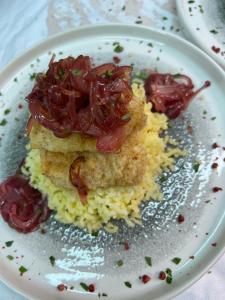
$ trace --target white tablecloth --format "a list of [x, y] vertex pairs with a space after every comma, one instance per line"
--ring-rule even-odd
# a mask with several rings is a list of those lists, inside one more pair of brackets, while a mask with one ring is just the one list
[[[0, 0], [0, 70], [20, 52], [38, 42], [56, 33], [65, 31], [82, 25], [111, 22], [134, 23], [138, 20], [142, 20], [143, 24], [169, 31], [182, 36], [183, 32], [180, 26], [176, 12], [174, 0], [117, 0], [115, 1], [109, 0], [37, 0]], [[223, 256], [217, 264], [200, 280], [187, 290], [173, 300], [225, 300], [225, 256]], [[0, 300], [24, 300], [27, 299], [19, 295], [0, 282]], [[121, 9], [125, 6], [125, 9]]]

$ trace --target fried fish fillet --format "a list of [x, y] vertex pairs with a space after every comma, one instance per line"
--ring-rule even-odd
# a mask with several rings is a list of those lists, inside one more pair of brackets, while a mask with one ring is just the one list
[[133, 132], [127, 139], [121, 148], [120, 153], [111, 153], [107, 154], [88, 152], [76, 152], [64, 153], [46, 151], [42, 149], [41, 152], [41, 161], [43, 174], [50, 178], [53, 183], [58, 186], [69, 189], [73, 189], [75, 188], [70, 181], [69, 172], [71, 164], [78, 158], [82, 157], [82, 161], [78, 159], [79, 163], [79, 174], [86, 186], [90, 190], [94, 190], [100, 187], [123, 186], [134, 185], [138, 183], [142, 180], [144, 174], [147, 161], [147, 154], [145, 148], [140, 144], [138, 132]]
[[[69, 137], [63, 138], [59, 138], [54, 135], [53, 132], [35, 122], [30, 133], [30, 142], [31, 148], [36, 149], [44, 149], [48, 151], [55, 152], [59, 152], [63, 153], [79, 151], [80, 152], [86, 151], [93, 152], [97, 152], [96, 145], [96, 138], [87, 137], [83, 136], [78, 133], [72, 133]], [[145, 100], [143, 96], [143, 98], [137, 97], [134, 95], [131, 101], [129, 102], [128, 109], [131, 116], [131, 120], [124, 126], [125, 132], [126, 137], [130, 135], [133, 131], [138, 130], [145, 125], [146, 119], [144, 112], [144, 108]]]

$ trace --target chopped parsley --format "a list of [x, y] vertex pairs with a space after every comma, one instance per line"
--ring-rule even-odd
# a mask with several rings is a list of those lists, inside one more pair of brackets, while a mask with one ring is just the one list
[[125, 5], [124, 5], [121, 10], [124, 11], [125, 11], [126, 7]]
[[180, 77], [182, 75], [179, 73], [175, 73], [177, 74], [173, 74], [173, 78], [175, 79]]
[[214, 34], [218, 34], [218, 31], [214, 29], [209, 31]]
[[105, 293], [102, 293], [103, 298], [104, 297], [108, 297], [109, 296]]
[[21, 277], [24, 273], [28, 271], [24, 266], [20, 266], [19, 270], [20, 272]]
[[30, 80], [32, 81], [36, 79], [37, 73], [34, 73], [30, 74]]
[[4, 111], [4, 115], [8, 115], [9, 114], [11, 110], [9, 109], [7, 109]]
[[127, 281], [123, 283], [125, 284], [125, 286], [129, 288], [132, 288], [132, 284], [128, 281]]
[[167, 179], [165, 175], [162, 175], [159, 180], [160, 182], [161, 183], [165, 182]]
[[79, 76], [83, 73], [82, 72], [80, 69], [76, 68], [72, 70], [72, 74], [75, 76]]
[[167, 284], [171, 284], [173, 280], [172, 276], [167, 276], [166, 280]]
[[200, 12], [201, 13], [203, 14], [204, 13], [203, 6], [202, 5], [198, 5]]
[[144, 23], [140, 20], [138, 20], [134, 22], [137, 24], [141, 24]]
[[173, 263], [177, 265], [181, 262], [181, 258], [177, 257], [174, 257], [172, 260]]
[[80, 286], [86, 291], [88, 291], [88, 285], [86, 283], [82, 282], [81, 281]]
[[124, 262], [123, 264], [123, 259], [122, 261], [121, 259], [117, 261], [116, 264], [119, 268], [120, 267], [123, 266]]
[[195, 3], [195, 1], [193, 0], [189, 0], [188, 3], [191, 4]]
[[15, 258], [11, 255], [8, 255], [7, 258], [11, 261]]
[[210, 119], [213, 121], [217, 118], [215, 116]]
[[199, 162], [195, 162], [195, 164], [193, 166], [194, 171], [197, 173], [199, 169], [200, 165], [200, 163]]
[[104, 73], [104, 75], [105, 77], [110, 78], [112, 76], [113, 72], [108, 70]]
[[167, 20], [169, 19], [165, 16], [161, 19], [163, 20]]
[[99, 233], [98, 231], [95, 231], [90, 234], [94, 237], [97, 237]]
[[6, 243], [5, 241], [5, 245], [8, 247], [11, 247], [14, 242], [15, 241], [8, 241]]
[[55, 264], [55, 257], [54, 256], [50, 256], [49, 259], [52, 266], [56, 265]]
[[153, 47], [153, 44], [151, 42], [147, 44], [148, 46]]
[[149, 75], [145, 72], [142, 70], [141, 71], [135, 74], [135, 78], [136, 77], [142, 80], [146, 80], [147, 79]]
[[16, 76], [14, 79], [14, 82], [17, 82], [18, 80]]
[[150, 266], [152, 266], [152, 261], [151, 257], [147, 256], [145, 258], [146, 263]]
[[60, 50], [59, 55], [62, 55], [64, 53], [61, 51]]
[[172, 270], [169, 268], [167, 268], [165, 272], [166, 272], [167, 275], [166, 280], [167, 284], [171, 284], [173, 280]]
[[125, 49], [118, 43], [116, 43], [116, 45], [114, 49], [114, 52], [119, 53], [123, 51]]

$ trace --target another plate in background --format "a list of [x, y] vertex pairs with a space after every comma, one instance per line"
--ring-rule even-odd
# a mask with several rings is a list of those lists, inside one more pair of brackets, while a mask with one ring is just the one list
[[214, 59], [225, 69], [225, 0], [176, 0], [176, 4], [179, 17], [181, 22], [184, 27], [185, 32], [188, 38], [210, 55]]

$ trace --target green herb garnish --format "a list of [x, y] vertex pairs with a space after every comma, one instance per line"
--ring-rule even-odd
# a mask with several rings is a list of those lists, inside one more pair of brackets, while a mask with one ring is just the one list
[[146, 263], [150, 266], [152, 266], [152, 261], [151, 257], [147, 257], [149, 256], [145, 257], [145, 259]]
[[105, 293], [102, 293], [103, 298], [104, 297], [108, 297], [109, 296]]
[[161, 19], [163, 20], [167, 20], [169, 19], [165, 16]]
[[19, 270], [20, 272], [21, 277], [24, 273], [28, 271], [24, 266], [20, 266]]
[[213, 121], [217, 118], [215, 116], [210, 119]]
[[167, 276], [166, 280], [167, 284], [171, 284], [173, 280], [174, 279], [170, 276]]
[[177, 257], [174, 257], [172, 260], [173, 263], [177, 265], [181, 262], [181, 258]]
[[125, 5], [124, 5], [121, 10], [124, 11], [125, 11], [126, 7]]
[[72, 70], [72, 74], [75, 76], [79, 76], [83, 73], [82, 72], [80, 69], [74, 68], [76, 69]]
[[172, 75], [174, 79], [178, 78], [182, 75], [179, 73], [174, 74]]
[[119, 53], [123, 51], [124, 49], [121, 45], [117, 43], [116, 47], [114, 48], [114, 52]]
[[125, 284], [125, 286], [129, 288], [132, 288], [132, 284], [128, 281], [127, 281], [123, 283]]
[[50, 256], [49, 259], [52, 266], [56, 265], [55, 264], [55, 257], [54, 256]]
[[193, 166], [194, 171], [197, 173], [199, 169], [200, 165], [199, 161], [198, 163], [197, 161]]
[[149, 75], [145, 72], [142, 70], [141, 71], [135, 74], [135, 78], [136, 77], [140, 79], [145, 80], [147, 79]]
[[32, 81], [36, 79], [37, 73], [33, 73], [31, 74], [30, 75], [30, 80], [32, 80]]
[[97, 237], [99, 233], [98, 231], [95, 231], [91, 233], [92, 236]]
[[15, 258], [11, 255], [8, 255], [7, 258], [11, 261]]
[[138, 20], [134, 22], [137, 24], [141, 24], [144, 23], [140, 20]]
[[5, 119], [4, 119], [0, 122], [0, 126], [5, 126], [7, 124], [7, 120]]
[[172, 276], [172, 270], [169, 268], [167, 268], [165, 272], [167, 272], [165, 273], [171, 276]]
[[108, 70], [104, 73], [104, 76], [110, 78], [112, 76], [113, 72]]
[[147, 44], [148, 46], [153, 47], [154, 47], [152, 43], [151, 42]]
[[18, 80], [15, 76], [14, 81], [15, 82], [19, 81]]
[[5, 241], [5, 245], [8, 247], [11, 247], [14, 242], [15, 241], [8, 241], [6, 243]]
[[11, 110], [10, 109], [6, 109], [4, 112], [4, 116], [5, 115], [9, 114]]
[[81, 282], [80, 285], [85, 291], [88, 291], [88, 285], [83, 282]]
[[209, 31], [214, 34], [218, 34], [218, 31], [214, 29]]
[[165, 182], [167, 179], [165, 175], [162, 175], [159, 180], [160, 182], [161, 183]]
[[120, 267], [123, 266], [124, 262], [123, 264], [123, 259], [122, 261], [121, 259], [117, 261], [116, 264], [119, 268]]
[[189, 0], [188, 3], [191, 4], [195, 3], [195, 1], [193, 0]]

